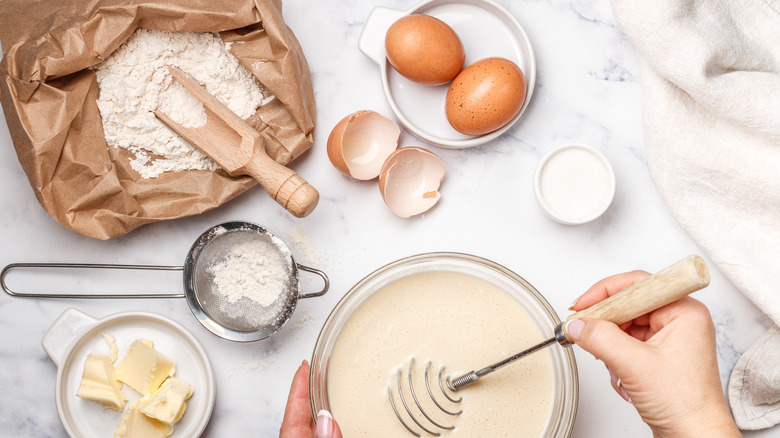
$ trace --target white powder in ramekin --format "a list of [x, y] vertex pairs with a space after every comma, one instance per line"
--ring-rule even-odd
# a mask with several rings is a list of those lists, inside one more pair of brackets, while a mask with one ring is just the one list
[[540, 163], [537, 171], [536, 182], [537, 197], [548, 214], [557, 221], [568, 224], [580, 224], [595, 219], [607, 209], [613, 199], [615, 187], [614, 174], [606, 158], [593, 148], [576, 144], [560, 146], [548, 153]]

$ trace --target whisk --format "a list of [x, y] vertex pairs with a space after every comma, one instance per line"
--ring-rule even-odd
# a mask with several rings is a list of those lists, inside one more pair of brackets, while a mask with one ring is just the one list
[[[619, 325], [677, 300], [705, 287], [709, 284], [709, 272], [706, 264], [699, 256], [691, 255], [652, 275], [597, 304], [569, 316], [566, 321], [555, 326], [553, 337], [516, 354], [481, 369], [469, 372], [457, 377], [444, 376], [445, 365], [440, 366], [438, 374], [438, 391], [432, 390], [429, 380], [429, 370], [433, 361], [426, 361], [424, 378], [428, 396], [433, 402], [433, 406], [454, 418], [464, 411], [442, 406], [441, 400], [446, 399], [451, 405], [455, 406], [462, 401], [461, 397], [456, 398], [451, 394], [477, 382], [481, 378], [523, 357], [543, 349], [550, 345], [557, 343], [565, 347], [571, 346], [574, 342], [566, 328], [566, 322], [576, 319], [595, 318], [610, 321]], [[392, 383], [388, 384], [388, 397], [395, 415], [408, 432], [417, 437], [424, 433], [434, 436], [441, 436], [440, 431], [454, 430], [454, 424], [443, 424], [435, 419], [423, 406], [416, 392], [413, 378], [415, 360], [412, 356], [408, 368], [400, 365], [397, 371], [395, 386], [396, 396], [394, 396]], [[407, 379], [408, 391], [403, 391], [403, 370], [407, 370]], [[400, 400], [403, 410], [399, 409], [396, 399]], [[436, 398], [433, 393], [440, 393], [443, 397]], [[411, 394], [411, 401], [405, 393]]]
[[[436, 436], [441, 435], [430, 428], [431, 426], [446, 430], [453, 430], [455, 425], [444, 425], [432, 418], [420, 402], [417, 396], [413, 379], [415, 359], [411, 357], [407, 374], [408, 386], [414, 405], [405, 397], [402, 384], [403, 370], [400, 366], [397, 371], [396, 386], [398, 397], [409, 419], [421, 429], [427, 433]], [[425, 365], [424, 378], [427, 393], [433, 403], [441, 412], [453, 416], [459, 415], [464, 411], [447, 409], [434, 394], [435, 390], [431, 389], [429, 374], [433, 361], [428, 360]], [[393, 410], [397, 418], [408, 431], [417, 437], [421, 437], [404, 418], [395, 402], [392, 384], [388, 384], [388, 396]], [[454, 404], [460, 403], [463, 398], [455, 398], [449, 394], [445, 387], [443, 376], [445, 366], [441, 365], [439, 369], [437, 379], [438, 389], [445, 399]], [[414, 412], [419, 412], [430, 424], [427, 428]]]

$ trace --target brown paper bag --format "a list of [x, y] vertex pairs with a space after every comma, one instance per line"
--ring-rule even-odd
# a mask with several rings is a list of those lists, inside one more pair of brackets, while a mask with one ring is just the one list
[[232, 178], [224, 172], [197, 171], [169, 172], [152, 179], [142, 179], [129, 165], [130, 152], [106, 146], [97, 104], [98, 87], [91, 67], [105, 59], [139, 28], [168, 31], [219, 32], [225, 42], [243, 42], [231, 45], [231, 51], [277, 99], [262, 107], [249, 120], [263, 135], [269, 155], [284, 165], [312, 146], [315, 105], [308, 65], [298, 42], [283, 20], [280, 0], [215, 0], [204, 2], [185, 0], [2, 0], [0, 4], [0, 40], [4, 52], [0, 67], [0, 99], [19, 160], [40, 203], [51, 216], [68, 228], [91, 237], [106, 239], [124, 234], [146, 223], [198, 214], [220, 206], [256, 183], [250, 178]]

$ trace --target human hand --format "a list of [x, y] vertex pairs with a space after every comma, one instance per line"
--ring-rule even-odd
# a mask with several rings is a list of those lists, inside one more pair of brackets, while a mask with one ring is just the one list
[[337, 424], [326, 410], [319, 411], [316, 423], [316, 428], [311, 412], [308, 383], [309, 365], [307, 361], [303, 361], [293, 378], [283, 421], [280, 430], [280, 438], [342, 438], [342, 434]]
[[[613, 388], [625, 399], [633, 404], [641, 417], [651, 428], [656, 438], [715, 436], [722, 437], [737, 437], [741, 436], [729, 412], [722, 390], [716, 357], [715, 330], [709, 311], [704, 304], [690, 297], [686, 297], [619, 326], [607, 321], [593, 319], [573, 320], [567, 323], [567, 331], [579, 346], [604, 362], [611, 376]], [[605, 278], [591, 287], [572, 305], [571, 310], [582, 311], [648, 276], [647, 272], [635, 271]]]

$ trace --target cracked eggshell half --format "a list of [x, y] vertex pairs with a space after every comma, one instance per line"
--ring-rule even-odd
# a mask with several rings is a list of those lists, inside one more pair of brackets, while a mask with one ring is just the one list
[[445, 172], [445, 168], [441, 160], [434, 153], [419, 147], [405, 147], [398, 149], [389, 156], [382, 167], [379, 179], [380, 192], [386, 204], [392, 212], [401, 217], [405, 218], [426, 212], [436, 204], [440, 198], [439, 188]]
[[384, 162], [397, 148], [400, 135], [400, 128], [391, 120], [373, 111], [367, 110], [361, 110], [349, 115], [344, 118], [333, 128], [327, 142], [327, 150], [330, 161], [341, 172], [353, 178], [360, 180], [370, 180], [378, 177]]

